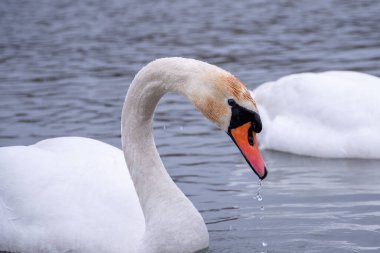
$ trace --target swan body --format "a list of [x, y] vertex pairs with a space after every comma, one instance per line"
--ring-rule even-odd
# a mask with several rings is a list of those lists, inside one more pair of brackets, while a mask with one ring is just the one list
[[201, 215], [171, 179], [163, 165], [155, 146], [152, 130], [152, 122], [154, 110], [160, 98], [168, 91], [178, 92], [187, 97], [199, 111], [219, 127], [230, 135], [256, 174], [263, 179], [266, 175], [266, 170], [258, 149], [255, 134], [261, 130], [261, 122], [254, 102], [245, 86], [229, 73], [215, 66], [191, 59], [177, 58], [164, 58], [152, 62], [139, 71], [129, 88], [122, 112], [122, 141], [123, 151], [104, 143], [92, 139], [76, 137], [65, 137], [45, 140], [30, 146], [0, 147], [0, 251], [21, 252], [75, 252], [88, 253], [92, 252], [165, 253], [195, 252], [208, 247], [209, 241], [208, 231]]
[[330, 71], [319, 73], [305, 73], [295, 74], [283, 77], [276, 81], [264, 83], [253, 91], [252, 95], [258, 104], [264, 127], [260, 142], [263, 148], [271, 149], [303, 155], [337, 158], [380, 158], [380, 136], [378, 132], [380, 128], [380, 78], [363, 73], [347, 71]]
[[62, 137], [42, 141], [30, 146], [0, 147], [0, 250], [5, 250], [11, 252], [65, 252], [69, 251], [82, 252], [118, 252], [122, 249], [131, 249], [123, 252], [133, 252], [136, 246], [134, 242], [141, 239], [145, 228], [144, 218], [137, 195], [125, 164], [124, 156], [121, 150], [109, 145], [89, 138], [71, 137]]

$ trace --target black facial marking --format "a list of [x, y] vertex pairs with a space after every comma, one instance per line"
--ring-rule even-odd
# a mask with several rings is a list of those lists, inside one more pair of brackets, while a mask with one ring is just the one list
[[262, 123], [260, 117], [258, 113], [245, 108], [236, 103], [233, 99], [228, 99], [228, 103], [231, 107], [231, 116], [229, 130], [236, 128], [243, 125], [248, 122], [251, 122], [251, 129], [257, 133], [261, 132], [262, 128]]

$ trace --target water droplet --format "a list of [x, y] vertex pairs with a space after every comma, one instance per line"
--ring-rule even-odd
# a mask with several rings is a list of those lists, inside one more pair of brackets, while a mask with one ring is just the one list
[[184, 127], [182, 126], [180, 126], [180, 131], [183, 131], [184, 129]]
[[268, 244], [267, 243], [263, 241], [262, 244], [263, 247], [267, 247]]
[[166, 125], [164, 125], [163, 128], [164, 131], [166, 131]]
[[[261, 196], [262, 186], [262, 182], [263, 181], [259, 180], [259, 187], [255, 197], [257, 200], [257, 201], [261, 202], [263, 199], [262, 194]], [[263, 210], [265, 209], [263, 205], [261, 205], [260, 208], [261, 211], [265, 211]], [[262, 220], [263, 218], [263, 216], [260, 216], [259, 219]]]

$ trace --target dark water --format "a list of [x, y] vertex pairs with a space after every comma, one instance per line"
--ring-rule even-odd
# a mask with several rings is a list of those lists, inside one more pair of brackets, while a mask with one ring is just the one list
[[[257, 1], [156, 1], [22, 1], [2, 0], [0, 4], [0, 146], [30, 144], [46, 138], [61, 136], [88, 136], [120, 147], [120, 115], [122, 103], [129, 84], [137, 71], [150, 60], [165, 56], [183, 56], [205, 60], [231, 71], [251, 89], [265, 81], [273, 80], [290, 73], [339, 69], [360, 71], [380, 76], [380, 1]], [[219, 131], [194, 110], [188, 102], [176, 95], [168, 95], [161, 102], [156, 114], [155, 131], [158, 147], [169, 172], [201, 212], [208, 226], [211, 239], [210, 252], [334, 252], [380, 252], [380, 162], [363, 160], [331, 160], [302, 157], [268, 151], [264, 153], [270, 172], [261, 189], [262, 202], [257, 199], [258, 181], [250, 171], [236, 148], [225, 134]]]

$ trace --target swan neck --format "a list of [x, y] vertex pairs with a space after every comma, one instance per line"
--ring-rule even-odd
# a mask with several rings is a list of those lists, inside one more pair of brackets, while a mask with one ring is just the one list
[[138, 193], [138, 194], [148, 188], [141, 184], [140, 180], [153, 178], [153, 176], [163, 176], [167, 175], [166, 171], [159, 156], [154, 140], [153, 133], [153, 119], [154, 111], [161, 97], [168, 92], [178, 92], [186, 95], [187, 91], [183, 88], [188, 81], [186, 76], [179, 70], [173, 66], [165, 66], [152, 62], [140, 70], [137, 74], [129, 87], [123, 108], [121, 121], [122, 127], [122, 145], [129, 171]]
[[128, 168], [142, 207], [146, 220], [149, 221], [150, 206], [156, 205], [152, 201], [157, 199], [151, 196], [156, 191], [161, 191], [164, 186], [162, 182], [170, 180], [169, 176], [166, 171], [159, 156], [155, 143], [153, 133], [153, 117], [154, 111], [161, 97], [168, 91], [163, 81], [157, 81], [149, 76], [149, 73], [142, 75], [140, 71], [131, 84], [124, 104], [122, 115], [122, 145]]
[[[145, 220], [145, 232], [141, 244], [139, 252], [192, 252], [208, 247], [208, 233], [202, 217], [196, 209], [172, 180], [165, 168], [161, 160], [154, 141], [152, 124], [154, 111], [161, 97], [168, 92], [174, 92], [181, 93], [190, 99], [194, 73], [196, 77], [197, 68], [189, 68], [187, 64], [177, 65], [174, 60], [151, 62], [136, 75], [129, 88], [123, 108], [122, 117], [122, 145], [128, 168], [138, 196]], [[178, 246], [185, 247], [180, 251]]]

